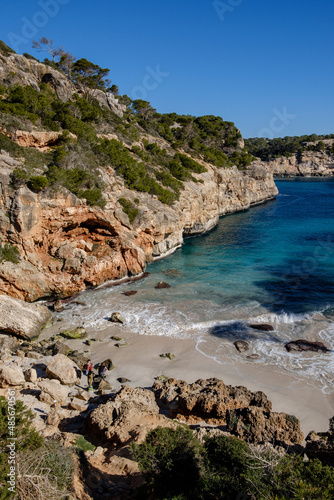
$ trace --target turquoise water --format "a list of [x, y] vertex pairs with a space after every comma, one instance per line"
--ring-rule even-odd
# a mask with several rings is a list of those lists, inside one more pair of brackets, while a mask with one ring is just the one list
[[[332, 392], [334, 388], [334, 353], [288, 354], [284, 346], [287, 341], [300, 338], [324, 341], [329, 348], [334, 349], [334, 180], [303, 180], [277, 180], [279, 194], [276, 199], [243, 212], [223, 217], [216, 228], [206, 235], [186, 240], [185, 244], [170, 257], [148, 265], [149, 276], [139, 282], [82, 294], [88, 306], [80, 308], [80, 322], [98, 329], [106, 328], [105, 317], [112, 310], [120, 310], [130, 328], [138, 334], [195, 337], [198, 350], [220, 363], [226, 354], [239, 362], [269, 364], [322, 387], [324, 392]], [[249, 322], [269, 322], [275, 327], [275, 332], [258, 332], [247, 327]], [[232, 343], [236, 340], [248, 340], [251, 349], [241, 356]], [[160, 280], [170, 284], [172, 288], [157, 290], [153, 288]], [[131, 289], [139, 291], [135, 296], [127, 297], [119, 293]], [[65, 317], [70, 314], [69, 310], [62, 313]], [[252, 360], [247, 354], [257, 355]]]

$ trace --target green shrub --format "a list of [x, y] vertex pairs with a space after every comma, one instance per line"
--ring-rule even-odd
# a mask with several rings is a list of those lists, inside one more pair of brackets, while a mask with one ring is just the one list
[[131, 201], [127, 200], [124, 198], [119, 198], [118, 202], [120, 203], [123, 209], [123, 210], [128, 216], [131, 225], [139, 214], [139, 211]]
[[329, 500], [334, 498], [334, 468], [322, 465], [319, 460], [304, 461], [302, 456], [292, 454], [283, 456], [270, 447], [254, 448], [238, 438], [221, 435], [206, 438], [202, 446], [189, 429], [180, 427], [175, 430], [158, 428], [150, 432], [142, 445], [133, 445], [133, 458], [138, 461], [140, 469], [144, 472], [146, 483], [142, 496], [144, 498], [198, 500], [216, 499], [233, 500], [243, 498], [251, 500], [316, 499]]
[[157, 498], [171, 498], [184, 493], [186, 499], [193, 490], [195, 492], [197, 484], [199, 483], [202, 464], [203, 449], [199, 442], [187, 427], [179, 426], [175, 429], [171, 429], [158, 427], [152, 431], [149, 432], [144, 443], [140, 445], [133, 445], [132, 450], [134, 459], [138, 461], [140, 469], [143, 471], [147, 482], [148, 491], [152, 491]]
[[13, 262], [14, 263], [18, 263], [20, 259], [20, 254], [16, 246], [13, 245], [9, 243], [2, 244], [0, 239], [0, 262], [5, 261]]
[[106, 203], [102, 196], [102, 192], [100, 188], [96, 187], [92, 188], [81, 191], [78, 192], [78, 197], [86, 199], [88, 205], [93, 206], [98, 206], [102, 208], [104, 208], [106, 204]]
[[1, 40], [0, 41], [0, 52], [6, 56], [9, 56], [11, 54], [15, 54], [17, 53]]
[[30, 189], [35, 192], [39, 192], [46, 188], [48, 184], [48, 179], [44, 176], [33, 176], [29, 179], [28, 184], [29, 189]]
[[89, 451], [93, 451], [95, 450], [95, 446], [84, 438], [84, 436], [80, 435], [76, 438], [75, 443], [75, 447], [84, 452]]
[[18, 496], [19, 500], [54, 499], [64, 499], [69, 498], [72, 488], [72, 483], [75, 470], [75, 463], [73, 451], [69, 448], [65, 448], [63, 445], [56, 441], [47, 441], [42, 448], [35, 451], [31, 450], [18, 454], [19, 472], [17, 484]]
[[[15, 452], [23, 453], [27, 450], [34, 450], [41, 447], [43, 443], [43, 438], [31, 427], [33, 416], [32, 412], [26, 409], [21, 401], [17, 400], [13, 407], [9, 407], [8, 402], [3, 396], [0, 396], [0, 500], [10, 499], [14, 496], [8, 488], [10, 485], [7, 480], [11, 465], [10, 460], [10, 450], [8, 445], [15, 442]], [[15, 414], [15, 424], [13, 432], [9, 424], [13, 417], [12, 412]], [[16, 438], [15, 441], [11, 441], [12, 436]]]

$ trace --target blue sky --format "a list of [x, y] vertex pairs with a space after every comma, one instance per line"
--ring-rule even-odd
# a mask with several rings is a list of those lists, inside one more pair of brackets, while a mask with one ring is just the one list
[[235, 123], [245, 137], [261, 136], [272, 137], [315, 133], [324, 134], [334, 133], [334, 104], [333, 93], [334, 71], [333, 57], [334, 51], [334, 1], [330, 0], [172, 0], [166, 2], [147, 0], [136, 2], [129, 0], [116, 1], [112, 0], [16, 0], [2, 6], [0, 25], [2, 39], [19, 53], [28, 52], [40, 58], [45, 57], [32, 49], [32, 40], [45, 36], [53, 39], [56, 45], [62, 45], [77, 58], [85, 57], [100, 66], [110, 68], [110, 79], [120, 88], [120, 93], [147, 100], [161, 113], [174, 112], [195, 115], [215, 114]]

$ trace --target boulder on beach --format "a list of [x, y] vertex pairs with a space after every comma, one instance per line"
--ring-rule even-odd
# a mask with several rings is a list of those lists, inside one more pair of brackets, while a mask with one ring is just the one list
[[124, 322], [124, 321], [120, 313], [118, 312], [114, 312], [113, 314], [112, 312], [110, 319], [108, 320], [114, 323], [118, 323], [123, 324]]
[[264, 323], [260, 323], [262, 324], [249, 324], [250, 328], [261, 331], [274, 331], [274, 327], [270, 324]]
[[164, 358], [168, 358], [169, 360], [173, 360], [175, 357], [176, 356], [172, 353], [164, 353], [160, 354], [160, 357]]
[[78, 327], [74, 328], [68, 329], [62, 332], [60, 332], [60, 335], [68, 339], [81, 339], [86, 337], [88, 335], [87, 334], [86, 330], [82, 327]]
[[237, 350], [242, 353], [248, 350], [249, 350], [249, 346], [248, 342], [241, 340], [237, 341], [235, 341], [234, 344]]
[[329, 352], [330, 350], [321, 342], [313, 342], [306, 340], [302, 339], [290, 342], [284, 345], [289, 352], [300, 352], [304, 351], [315, 352]]
[[46, 376], [51, 379], [59, 380], [62, 384], [67, 385], [72, 385], [76, 384], [80, 375], [80, 371], [76, 364], [69, 358], [62, 354], [58, 354], [52, 358], [46, 369]]
[[0, 367], [0, 387], [5, 388], [5, 387], [23, 385], [25, 382], [25, 378], [23, 372], [21, 368], [17, 366], [12, 366], [4, 365]]
[[12, 335], [28, 340], [30, 340], [38, 337], [42, 328], [51, 320], [52, 316], [51, 312], [44, 306], [36, 304], [30, 304], [18, 299], [8, 296], [0, 295], [0, 333]]

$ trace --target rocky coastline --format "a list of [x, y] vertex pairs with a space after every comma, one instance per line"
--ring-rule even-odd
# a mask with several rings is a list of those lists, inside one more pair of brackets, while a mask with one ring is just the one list
[[[134, 491], [143, 481], [137, 462], [132, 458], [131, 443], [142, 443], [149, 431], [158, 427], [176, 428], [180, 424], [188, 426], [200, 440], [208, 433], [214, 435], [236, 436], [256, 446], [271, 446], [279, 453], [283, 454], [289, 451], [305, 452], [309, 457], [323, 459], [325, 463], [333, 465], [332, 436], [330, 432], [319, 434], [315, 431], [309, 432], [305, 442], [299, 419], [288, 413], [273, 410], [273, 405], [264, 392], [227, 384], [222, 379], [214, 377], [196, 379], [192, 382], [161, 374], [177, 370], [174, 360], [181, 356], [159, 356], [152, 354], [152, 386], [139, 387], [126, 377], [138, 372], [138, 365], [131, 371], [129, 359], [138, 359], [138, 350], [130, 338], [127, 342], [114, 334], [110, 336], [111, 331], [124, 335], [121, 324], [99, 336], [80, 328], [70, 328], [57, 322], [57, 314], [53, 313], [53, 326], [50, 321], [50, 312], [42, 306], [22, 303], [21, 307], [27, 307], [34, 311], [36, 332], [46, 325], [38, 339], [33, 331], [25, 337], [23, 331], [0, 336], [0, 395], [6, 396], [9, 390], [15, 390], [16, 397], [34, 412], [34, 426], [45, 439], [57, 440], [65, 447], [73, 446], [80, 435], [94, 445], [92, 451], [85, 451], [85, 465], [76, 484], [75, 498], [102, 500], [107, 493], [119, 499], [130, 498]], [[88, 391], [87, 382], [83, 369], [88, 359], [94, 359], [95, 373], [92, 391]], [[105, 381], [97, 375], [97, 367], [104, 360], [109, 368]], [[32, 326], [32, 321], [28, 319], [22, 322], [22, 330]], [[160, 338], [156, 349], [164, 350]], [[119, 362], [116, 352], [123, 356], [123, 364]], [[35, 340], [26, 341], [29, 336]], [[8, 299], [19, 304], [16, 299]], [[199, 366], [197, 373], [202, 373]], [[112, 352], [112, 356], [105, 359]]]

